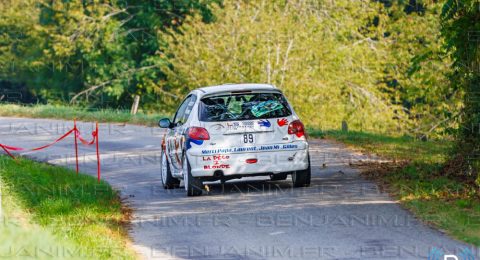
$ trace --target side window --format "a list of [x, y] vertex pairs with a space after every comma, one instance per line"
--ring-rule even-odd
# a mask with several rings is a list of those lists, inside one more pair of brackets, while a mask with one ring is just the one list
[[194, 95], [189, 95], [183, 102], [177, 111], [176, 116], [175, 114], [174, 122], [175, 126], [180, 125], [182, 125], [187, 121], [197, 99], [198, 98]]
[[183, 116], [180, 120], [181, 124], [184, 124], [188, 119], [191, 113], [195, 103], [197, 99], [198, 98], [194, 95], [191, 95], [190, 98], [187, 103], [185, 112]]
[[175, 115], [173, 122], [175, 126], [180, 125], [182, 124], [186, 109], [192, 96], [188, 96], [182, 103], [178, 109]]

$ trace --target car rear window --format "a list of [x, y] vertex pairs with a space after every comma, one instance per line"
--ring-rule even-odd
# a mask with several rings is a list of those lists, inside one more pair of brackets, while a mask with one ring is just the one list
[[290, 116], [292, 113], [284, 96], [280, 93], [245, 93], [241, 94], [227, 94], [203, 98], [200, 103], [199, 116], [201, 121], [209, 122], [228, 121], [242, 120], [261, 119]]

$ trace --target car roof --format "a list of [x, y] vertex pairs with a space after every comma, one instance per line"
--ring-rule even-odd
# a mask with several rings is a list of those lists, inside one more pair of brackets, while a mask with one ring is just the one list
[[249, 90], [278, 90], [275, 86], [268, 84], [243, 83], [241, 84], [226, 84], [214, 86], [204, 87], [197, 89], [195, 89], [203, 94], [201, 95], [207, 95], [215, 93], [226, 92], [236, 91]]

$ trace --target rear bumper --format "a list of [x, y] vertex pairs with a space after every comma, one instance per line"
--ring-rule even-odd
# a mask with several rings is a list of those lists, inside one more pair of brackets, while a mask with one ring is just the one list
[[[308, 168], [308, 144], [305, 140], [286, 144], [270, 145], [259, 147], [247, 147], [248, 152], [241, 149], [230, 148], [222, 149], [222, 148], [211, 150], [196, 150], [192, 149], [187, 151], [187, 155], [190, 163], [192, 176], [197, 177], [212, 177], [216, 171], [222, 171], [224, 176], [238, 175], [243, 176], [253, 175], [263, 173], [275, 173], [296, 171]], [[256, 159], [257, 163], [246, 163], [247, 159]]]

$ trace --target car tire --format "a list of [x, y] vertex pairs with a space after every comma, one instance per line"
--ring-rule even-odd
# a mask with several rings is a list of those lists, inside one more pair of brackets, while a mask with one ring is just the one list
[[202, 195], [203, 191], [203, 183], [200, 178], [193, 177], [191, 173], [191, 169], [190, 164], [187, 157], [185, 153], [183, 154], [185, 154], [183, 162], [183, 167], [184, 173], [183, 171], [184, 179], [184, 183], [187, 196], [198, 196]]
[[274, 174], [270, 175], [270, 180], [273, 181], [277, 181], [286, 180], [288, 176], [287, 173], [277, 173], [279, 174]]
[[162, 160], [161, 171], [161, 176], [162, 182], [164, 189], [173, 189], [179, 187], [180, 181], [172, 176], [170, 169], [170, 166], [167, 159], [165, 152], [162, 152], [161, 156]]
[[292, 178], [293, 186], [296, 187], [306, 187], [310, 186], [311, 180], [311, 169], [310, 158], [308, 154], [308, 168], [304, 170], [296, 171], [292, 173]]

